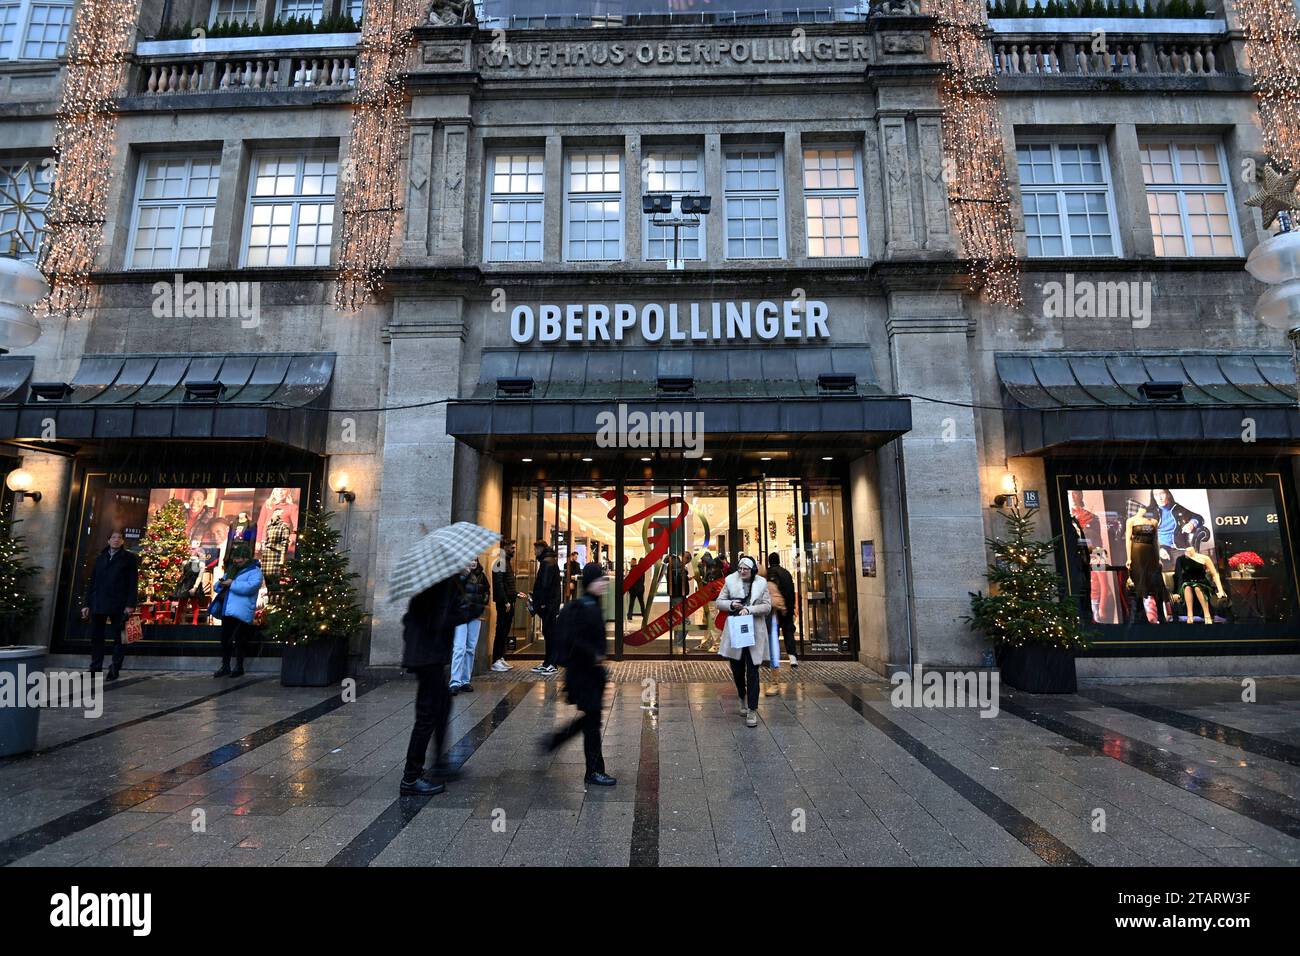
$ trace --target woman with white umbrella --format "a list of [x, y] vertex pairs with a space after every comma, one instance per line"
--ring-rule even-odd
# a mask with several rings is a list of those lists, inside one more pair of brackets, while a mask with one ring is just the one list
[[422, 778], [431, 737], [436, 742], [435, 771], [444, 777], [457, 769], [442, 762], [450, 704], [450, 693], [447, 671], [452, 659], [453, 635], [458, 625], [468, 622], [467, 612], [453, 578], [499, 538], [499, 534], [465, 521], [427, 534], [402, 558], [389, 589], [393, 602], [411, 596], [403, 622], [404, 649], [402, 666], [417, 676], [415, 720], [409, 743], [404, 771], [400, 784], [401, 795], [430, 796], [444, 791], [445, 785]]

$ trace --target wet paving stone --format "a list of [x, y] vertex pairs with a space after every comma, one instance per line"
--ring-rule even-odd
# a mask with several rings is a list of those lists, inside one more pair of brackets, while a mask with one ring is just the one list
[[[1300, 679], [1261, 679], [1258, 704], [1243, 705], [1237, 683], [1204, 679], [1139, 683], [1085, 682], [1077, 696], [1005, 695], [999, 716], [988, 720], [972, 710], [893, 709], [886, 685], [858, 665], [809, 663], [776, 676], [756, 729], [742, 725], [725, 665], [716, 661], [615, 663], [602, 727], [607, 770], [620, 781], [613, 789], [585, 785], [581, 738], [547, 754], [536, 742], [574, 715], [559, 695], [560, 683], [520, 669], [475, 679], [477, 693], [454, 699], [448, 757], [460, 773], [438, 797], [405, 799], [397, 793], [413, 711], [412, 681], [365, 681], [356, 702], [259, 678], [224, 688], [196, 674], [143, 673], [115, 685], [98, 723], [63, 709], [45, 712], [36, 755], [0, 761], [0, 864], [18, 866], [875, 866], [1300, 866]], [[652, 701], [642, 699], [647, 677], [655, 682]]]

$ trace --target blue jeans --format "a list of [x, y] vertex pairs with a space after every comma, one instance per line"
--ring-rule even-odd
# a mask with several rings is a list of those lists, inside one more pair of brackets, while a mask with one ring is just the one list
[[482, 623], [480, 619], [457, 626], [454, 633], [451, 669], [450, 686], [455, 687], [470, 683], [474, 664], [477, 642]]

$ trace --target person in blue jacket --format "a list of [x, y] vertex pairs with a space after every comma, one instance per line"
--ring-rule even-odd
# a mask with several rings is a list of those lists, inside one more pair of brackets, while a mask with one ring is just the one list
[[[258, 561], [252, 558], [252, 546], [245, 541], [236, 541], [231, 547], [228, 555], [232, 571], [216, 583], [213, 603], [222, 602], [218, 607], [221, 622], [222, 664], [213, 677], [238, 677], [244, 675], [244, 661], [246, 644], [252, 628], [259, 592], [263, 582], [263, 575]], [[231, 670], [232, 649], [235, 655], [235, 667]]]

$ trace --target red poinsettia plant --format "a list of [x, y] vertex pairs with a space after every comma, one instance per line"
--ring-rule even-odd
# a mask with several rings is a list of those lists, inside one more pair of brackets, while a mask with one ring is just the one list
[[1252, 551], [1238, 552], [1230, 558], [1228, 562], [1229, 566], [1234, 569], [1239, 569], [1245, 567], [1259, 568], [1264, 566], [1265, 562], [1258, 554]]

